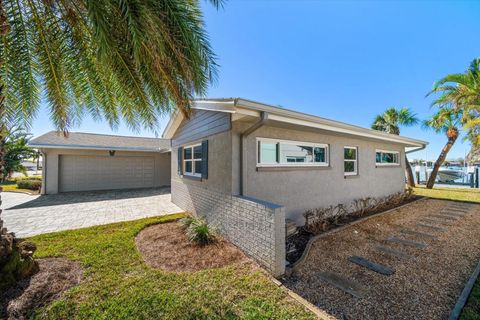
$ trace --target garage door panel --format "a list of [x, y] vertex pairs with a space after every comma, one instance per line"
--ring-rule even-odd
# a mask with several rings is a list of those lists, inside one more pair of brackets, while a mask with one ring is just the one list
[[155, 162], [153, 157], [128, 157], [90, 156], [60, 155], [60, 164], [59, 168], [60, 188], [60, 192], [95, 190], [118, 189], [132, 188], [153, 187], [154, 185]]

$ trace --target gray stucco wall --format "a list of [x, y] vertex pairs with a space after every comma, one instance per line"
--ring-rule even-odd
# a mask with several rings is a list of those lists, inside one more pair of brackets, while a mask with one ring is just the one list
[[[331, 134], [326, 132], [321, 133], [308, 131], [303, 131], [267, 126], [263, 126], [248, 137], [245, 142], [246, 162], [245, 170], [246, 178], [243, 194], [285, 206], [287, 218], [294, 220], [299, 226], [304, 224], [303, 212], [308, 209], [340, 204], [349, 204], [352, 200], [365, 197], [380, 197], [402, 191], [405, 187], [404, 162], [404, 147], [398, 144], [381, 142]], [[313, 168], [291, 168], [257, 171], [256, 164], [256, 137], [322, 143], [329, 144], [329, 150], [330, 158], [329, 167]], [[358, 146], [358, 176], [344, 176], [343, 159], [344, 146]], [[375, 149], [383, 149], [400, 152], [400, 166], [376, 167], [375, 162]], [[232, 129], [232, 141], [235, 150], [238, 141], [238, 135], [249, 125], [234, 123]], [[233, 181], [238, 183], [239, 179], [238, 175], [239, 170], [232, 170]], [[238, 186], [232, 186], [233, 191], [238, 191]]]
[[[232, 196], [232, 172], [234, 164], [234, 156], [237, 152], [232, 149], [232, 135], [230, 130], [207, 136], [194, 136], [189, 140], [183, 140], [182, 146], [199, 143], [203, 140], [208, 140], [208, 146], [209, 170], [208, 179], [198, 180], [189, 179], [188, 176], [178, 176], [178, 159], [178, 144], [172, 147], [171, 168], [172, 175], [171, 190], [172, 202], [188, 212], [203, 217], [218, 228], [223, 235], [262, 265], [273, 274], [277, 276], [283, 274], [285, 266], [285, 209], [281, 206], [252, 199]], [[195, 118], [188, 121], [195, 122]]]
[[[108, 157], [109, 155], [107, 150], [91, 150], [69, 149], [45, 149], [41, 151], [45, 154], [43, 173], [44, 189], [45, 187], [44, 193], [49, 194], [55, 194], [59, 192], [59, 161], [60, 155], [99, 156], [104, 156]], [[146, 157], [154, 157], [155, 167], [155, 174], [154, 179], [155, 183], [155, 187], [165, 186], [170, 185], [171, 181], [170, 162], [170, 153], [144, 152], [116, 151], [115, 156], [120, 157], [126, 156], [133, 157], [145, 156]]]

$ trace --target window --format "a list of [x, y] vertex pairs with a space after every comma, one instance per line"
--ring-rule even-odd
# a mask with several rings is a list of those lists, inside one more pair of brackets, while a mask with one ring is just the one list
[[399, 165], [399, 152], [395, 151], [376, 150], [376, 165], [380, 166], [385, 165]]
[[357, 147], [353, 147], [345, 146], [344, 149], [344, 175], [357, 175], [358, 173], [358, 151]]
[[313, 143], [279, 140], [260, 138], [262, 139], [257, 139], [258, 148], [257, 161], [257, 166], [328, 166], [328, 145], [324, 144], [317, 144]]
[[201, 177], [202, 173], [202, 144], [197, 145], [184, 147], [183, 150], [183, 170], [184, 174], [192, 176]]

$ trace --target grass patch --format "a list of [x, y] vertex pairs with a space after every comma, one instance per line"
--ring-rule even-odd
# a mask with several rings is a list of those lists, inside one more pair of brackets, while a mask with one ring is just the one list
[[22, 189], [17, 187], [16, 181], [12, 180], [8, 180], [4, 182], [0, 182], [0, 185], [3, 189], [3, 191], [10, 192], [18, 192], [22, 193], [35, 194], [39, 192], [37, 191], [26, 189]]
[[455, 188], [439, 187], [435, 187], [432, 189], [427, 189], [423, 186], [419, 186], [414, 188], [414, 193], [420, 196], [424, 196], [432, 198], [449, 200], [473, 202], [480, 203], [480, 189], [470, 188]]
[[182, 217], [181, 214], [172, 215], [81, 229], [37, 236], [30, 238], [38, 247], [35, 257], [55, 257], [62, 256], [80, 262], [85, 270], [85, 281], [80, 285], [72, 289], [62, 298], [35, 312], [32, 318], [43, 319], [276, 319], [314, 319], [314, 316], [290, 298], [280, 289], [272, 283], [262, 271], [229, 266], [223, 268], [190, 273], [173, 273], [152, 269], [146, 265], [139, 254], [135, 245], [134, 236], [147, 225], [169, 221]]
[[480, 278], [478, 278], [473, 288], [469, 298], [462, 312], [460, 319], [463, 320], [479, 320], [480, 318]]

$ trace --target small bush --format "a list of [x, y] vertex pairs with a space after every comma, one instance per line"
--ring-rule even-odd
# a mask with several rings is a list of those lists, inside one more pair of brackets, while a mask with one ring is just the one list
[[181, 223], [184, 229], [187, 230], [192, 224], [195, 220], [195, 218], [191, 216], [188, 216], [180, 220]]
[[206, 245], [215, 242], [217, 237], [217, 232], [215, 228], [211, 226], [203, 219], [191, 218], [192, 220], [189, 224], [186, 230], [187, 235], [190, 241], [200, 245]]
[[34, 175], [30, 176], [26, 176], [16, 177], [12, 179], [17, 182], [19, 181], [26, 180], [31, 180], [42, 181], [42, 176], [40, 175]]
[[38, 190], [40, 190], [42, 183], [42, 181], [40, 180], [35, 180], [23, 179], [17, 181], [17, 187], [20, 189]]

